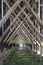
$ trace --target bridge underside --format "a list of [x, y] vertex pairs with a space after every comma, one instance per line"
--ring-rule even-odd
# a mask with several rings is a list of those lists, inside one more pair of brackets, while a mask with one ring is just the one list
[[[37, 14], [37, 9], [36, 11], [37, 7], [36, 5], [37, 3], [38, 2], [38, 7], [39, 6], [41, 5], [39, 5], [40, 3], [40, 0], [39, 1], [39, 2], [37, 1], [33, 0], [3, 0], [5, 1], [2, 0], [2, 19], [0, 21], [0, 48], [1, 50], [0, 51], [4, 52], [5, 51], [10, 48], [15, 47], [17, 45], [18, 46], [22, 46], [23, 44], [23, 46], [28, 48], [29, 50], [30, 48], [33, 53], [36, 53], [37, 57], [39, 54], [39, 56], [43, 56], [43, 35], [41, 31], [42, 29], [43, 31], [43, 23], [40, 18], [40, 10], [39, 12], [40, 8], [40, 7], [37, 8], [39, 9]], [[3, 9], [4, 6], [4, 11]]]

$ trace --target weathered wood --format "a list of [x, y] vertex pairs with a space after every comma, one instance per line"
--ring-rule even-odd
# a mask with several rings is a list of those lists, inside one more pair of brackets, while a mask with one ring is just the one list
[[[12, 38], [11, 36], [8, 40]], [[40, 42], [39, 39], [38, 41]]]
[[[21, 10], [13, 21], [12, 24], [13, 24], [21, 13]], [[6, 40], [7, 40], [9, 36], [11, 33], [11, 32], [6, 36]], [[14, 30], [13, 28], [12, 32]], [[24, 6], [23, 9], [25, 8]], [[6, 31], [6, 33], [7, 33], [7, 32]]]
[[[38, 33], [41, 37], [43, 37], [35, 27], [36, 26], [33, 26], [34, 25], [30, 22], [31, 23], [33, 27]], [[29, 21], [30, 21], [30, 20], [29, 19]]]
[[[39, 35], [43, 38], [43, 37], [38, 31], [35, 27], [35, 26], [32, 25], [34, 24], [32, 24], [30, 19], [29, 19], [27, 14], [22, 10], [24, 13], [31, 24], [33, 28], [37, 31]], [[31, 13], [33, 14], [34, 10], [33, 12], [33, 9]], [[38, 20], [39, 21], [38, 24], [40, 24], [40, 21]], [[4, 21], [3, 25], [5, 23]], [[10, 13], [9, 16], [11, 13], [10, 11]], [[13, 37], [9, 38], [10, 39]], [[30, 10], [31, 10], [31, 9], [30, 8]], [[12, 10], [11, 9], [11, 11], [12, 11]], [[8, 15], [7, 16], [8, 18]], [[35, 15], [35, 17], [36, 17], [36, 16]], [[37, 21], [37, 18], [36, 19]], [[41, 26], [42, 26], [42, 25], [41, 24]], [[8, 37], [7, 36], [7, 38], [8, 38]], [[7, 39], [6, 38], [6, 40], [7, 40]], [[39, 40], [39, 42], [40, 42], [40, 41]]]
[[20, 11], [18, 15], [17, 14], [16, 19], [15, 17], [12, 23], [11, 23], [2, 35], [0, 39], [0, 43], [6, 35], [10, 29], [10, 28], [14, 23], [19, 15], [20, 15], [21, 11]]
[[[16, 16], [11, 24], [11, 26], [10, 24], [4, 33], [3, 33], [0, 39], [0, 43], [6, 35], [10, 29], [10, 28], [14, 23], [18, 17], [21, 13], [21, 10]], [[22, 9], [23, 11], [25, 7], [23, 7]], [[8, 35], [7, 39], [9, 37]]]
[[41, 37], [43, 38], [43, 36], [37, 29], [33, 24], [29, 17], [28, 16], [25, 12], [26, 11], [22, 10], [20, 6], [19, 6], [22, 11], [25, 15], [29, 21], [29, 22], [35, 30], [40, 36]]
[[[40, 36], [43, 37], [43, 35], [40, 33], [39, 32], [31, 22], [29, 23], [31, 23], [33, 28], [37, 31]], [[30, 19], [29, 18], [29, 20], [30, 20]]]
[[[36, 32], [37, 32], [40, 37], [43, 38], [43, 36], [33, 24], [32, 22], [26, 13], [23, 11], [26, 16], [28, 21]], [[24, 20], [25, 22], [28, 26], [29, 27], [30, 27], [27, 22]], [[23, 18], [22, 15], [21, 17]], [[31, 29], [32, 28], [30, 28], [30, 29]], [[34, 32], [34, 31], [33, 30], [33, 32]]]
[[[24, 24], [22, 24], [24, 28], [25, 28], [35, 42], [39, 45], [41, 45], [41, 42], [36, 40], [35, 37], [33, 37], [33, 35], [30, 33], [30, 31], [25, 27]], [[39, 42], [37, 43], [37, 42]], [[38, 43], [39, 43], [39, 44]]]
[[[30, 34], [32, 33], [28, 33], [26, 29], [25, 30], [25, 26], [23, 30], [24, 31], [28, 38], [26, 39], [30, 38], [31, 42], [34, 44], [35, 44], [34, 41], [34, 40], [31, 36]], [[23, 26], [24, 26], [24, 25], [23, 24]]]
[[[14, 24], [14, 26], [8, 34], [5, 39], [4, 42], [6, 42], [8, 38], [13, 31], [16, 32], [14, 30], [15, 26]], [[17, 23], [17, 22], [16, 21], [16, 23]], [[17, 26], [17, 28], [18, 28], [18, 27]], [[16, 29], [15, 28], [15, 30], [16, 30]]]
[[19, 28], [11, 39], [10, 38], [9, 44], [12, 43], [13, 43], [13, 39], [15, 39], [15, 37], [19, 32]]
[[29, 4], [26, 0], [24, 0], [26, 4], [28, 7], [27, 6], [28, 9], [37, 21], [37, 22], [43, 30], [43, 22], [41, 20], [33, 10]]
[[[26, 41], [28, 39], [29, 42], [30, 38], [28, 37], [27, 36], [24, 32], [23, 34], [21, 30], [21, 33], [19, 30], [18, 33], [16, 35], [20, 32], [20, 34], [22, 34], [25, 39], [26, 37]], [[9, 44], [14, 42], [14, 38], [12, 41], [10, 40]], [[15, 37], [15, 36], [14, 35], [14, 37]], [[30, 41], [30, 43], [31, 43], [31, 42]]]
[[5, 23], [10, 16], [11, 14], [19, 4], [22, 0], [17, 0], [14, 4], [8, 11], [5, 15], [1, 20], [0, 23], [0, 27]]
[[[9, 9], [11, 8], [9, 4], [8, 4], [6, 0], [4, 0], [4, 1]], [[14, 10], [12, 13], [14, 14]], [[11, 16], [14, 18], [12, 15]]]
[[[18, 30], [16, 34], [16, 35], [20, 32], [23, 36], [29, 40], [29, 38], [31, 42], [29, 42], [34, 44], [34, 42], [32, 38], [31, 37], [30, 35], [28, 38], [28, 34], [26, 34], [27, 31], [23, 28], [22, 27], [23, 33], [20, 29], [20, 31]], [[10, 40], [9, 44], [14, 42], [14, 39], [13, 39], [11, 40]], [[14, 36], [15, 38], [15, 35]]]
[[[28, 29], [29, 34], [32, 36], [32, 37], [35, 42], [37, 42], [37, 41], [29, 31]], [[12, 40], [10, 39], [14, 36], [14, 32], [8, 40], [7, 42], [8, 44], [9, 40]], [[21, 24], [26, 28], [27, 31], [27, 28], [23, 25], [25, 24]], [[39, 40], [39, 42], [40, 42], [40, 41]]]
[[7, 41], [8, 44], [9, 41], [18, 29], [19, 27], [20, 29], [20, 27], [22, 23], [22, 21], [19, 25], [10, 37]]
[[8, 5], [7, 3], [8, 7], [11, 7]]

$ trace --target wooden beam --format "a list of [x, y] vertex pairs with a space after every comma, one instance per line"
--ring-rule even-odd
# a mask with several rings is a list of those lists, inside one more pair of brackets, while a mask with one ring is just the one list
[[19, 28], [14, 35], [9, 41], [9, 45], [12, 41], [13, 44], [13, 39], [16, 39], [14, 38], [19, 32], [20, 28]]
[[[32, 26], [34, 30], [35, 29], [36, 32], [37, 32], [38, 35], [42, 38], [43, 38], [43, 35], [41, 33], [37, 32], [38, 30], [36, 28], [34, 28], [35, 27], [34, 25]], [[30, 28], [30, 30], [32, 30], [33, 31], [33, 34], [35, 33], [31, 28], [27, 22], [27, 21], [24, 20], [27, 25]], [[37, 35], [34, 37], [37, 38], [38, 41], [40, 41], [39, 38]], [[30, 24], [32, 21], [29, 19]], [[33, 23], [31, 24], [32, 25]], [[33, 26], [34, 26], [34, 27]]]
[[16, 20], [19, 15], [20, 15], [21, 11], [20, 11], [18, 15], [17, 14], [16, 19], [15, 17], [12, 23], [11, 23], [2, 35], [0, 39], [0, 43], [6, 35], [10, 29], [10, 28], [14, 23], [15, 22], [16, 24]]
[[14, 35], [13, 35], [9, 41], [9, 45], [11, 41], [12, 40], [13, 40], [15, 36], [19, 33], [20, 29], [21, 28], [18, 28]]
[[40, 36], [41, 37], [43, 38], [43, 36], [37, 29], [33, 24], [29, 17], [28, 16], [25, 12], [26, 11], [22, 10], [20, 6], [19, 6], [22, 11], [25, 15], [29, 21], [29, 22], [35, 30]]
[[30, 32], [24, 25], [25, 24], [22, 24], [23, 26], [27, 31], [36, 43], [37, 43], [38, 41], [41, 46], [41, 42], [36, 40], [34, 36], [33, 38], [33, 36]]
[[24, 0], [26, 4], [28, 7], [27, 7], [30, 12], [34, 17], [37, 21], [37, 22], [43, 30], [43, 22], [41, 20], [33, 10], [29, 4], [26, 0]]
[[[26, 16], [28, 21], [36, 32], [37, 32], [40, 37], [43, 38], [43, 36], [37, 29], [33, 24], [32, 22], [26, 13], [23, 11]], [[21, 15], [22, 18], [28, 26], [29, 27], [30, 27], [29, 24], [24, 20], [22, 16]], [[32, 28], [30, 28], [30, 29], [31, 29]]]
[[[29, 33], [31, 37], [32, 35], [32, 39], [37, 43], [37, 41], [29, 31], [30, 30], [27, 30], [27, 28], [23, 25], [25, 24], [22, 24], [25, 28]], [[10, 41], [13, 36], [15, 34], [13, 33], [10, 38], [9, 37], [7, 44], [9, 41], [9, 39]], [[39, 42], [40, 42], [40, 41], [39, 40]], [[39, 45], [39, 44], [38, 43], [38, 45]]]
[[[10, 36], [10, 34], [14, 31], [15, 25], [10, 32], [8, 34], [4, 40], [4, 42], [6, 42], [8, 38], [9, 39], [8, 37]], [[18, 28], [19, 27], [15, 28], [18, 29]], [[15, 31], [16, 33], [16, 30]]]
[[24, 31], [22, 34], [24, 33], [26, 36], [28, 40], [29, 37], [31, 41], [34, 45], [35, 44], [34, 41], [34, 40], [30, 35], [30, 33], [29, 35], [25, 28], [24, 27], [23, 31]]
[[[22, 32], [19, 31], [21, 30], [17, 31], [17, 32], [16, 36], [19, 32], [28, 39], [30, 39], [33, 44], [34, 42], [30, 36], [28, 37], [29, 36], [25, 33], [27, 32], [24, 28], [22, 30], [25, 32], [20, 31]], [[13, 38], [12, 40], [10, 40], [9, 44], [14, 42]], [[15, 38], [15, 35], [14, 36]]]
[[[8, 4], [6, 0], [4, 0], [4, 1], [9, 9], [11, 8], [9, 4]], [[14, 10], [12, 13], [14, 14]], [[12, 15], [10, 16], [14, 18]]]
[[[0, 43], [2, 41], [10, 29], [10, 28], [14, 23], [18, 17], [21, 13], [21, 10], [16, 16], [13, 21], [8, 27], [6, 30], [2, 35], [0, 39]], [[25, 7], [23, 7], [22, 9], [23, 11]], [[8, 35], [7, 38], [9, 37]]]
[[22, 0], [17, 0], [14, 4], [8, 11], [5, 15], [1, 20], [0, 23], [0, 27], [5, 23], [10, 16], [11, 14], [19, 4]]
[[[34, 41], [38, 43], [37, 41], [28, 30], [30, 36], [33, 40]], [[26, 28], [27, 31], [27, 28], [22, 24]], [[14, 34], [13, 35], [14, 35]], [[32, 36], [32, 37], [31, 36]], [[12, 38], [12, 37], [11, 38]], [[10, 39], [11, 40], [11, 39]], [[38, 45], [39, 45], [39, 44]]]
[[[11, 37], [7, 40], [10, 40], [13, 36], [11, 34]], [[36, 42], [36, 40], [33, 36], [33, 34], [32, 37], [33, 37], [35, 42]], [[40, 44], [42, 43], [38, 40], [38, 41]], [[22, 25], [23, 25], [23, 24], [22, 23]], [[25, 27], [25, 26], [24, 25], [24, 27]], [[27, 28], [26, 27], [26, 29], [27, 29]], [[13, 33], [13, 35], [14, 35], [14, 34]], [[8, 43], [8, 42], [7, 41], [7, 43]]]
[[[40, 33], [39, 32], [35, 27], [33, 24], [34, 23], [29, 22], [33, 25], [32, 26], [41, 37], [43, 38], [43, 35]], [[10, 7], [9, 4], [8, 6]], [[5, 0], [5, 1], [6, 1], [7, 0]], [[30, 19], [29, 18], [29, 20], [30, 20]]]
[[21, 25], [23, 23], [21, 22], [20, 24], [13, 33], [7, 41], [8, 44], [9, 41], [18, 29]]

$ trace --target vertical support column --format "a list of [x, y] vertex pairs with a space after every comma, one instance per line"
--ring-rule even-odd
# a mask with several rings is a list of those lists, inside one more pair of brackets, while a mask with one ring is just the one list
[[32, 56], [34, 54], [33, 51], [34, 51], [33, 44], [32, 45]]
[[34, 51], [34, 44], [32, 44], [32, 51]]
[[32, 44], [32, 49], [33, 53], [31, 54], [35, 54], [36, 52], [36, 44]]
[[[39, 18], [40, 18], [40, 0], [36, 0], [36, 12]], [[36, 44], [36, 48], [38, 46], [37, 51], [35, 52], [40, 52], [40, 46], [37, 45], [37, 42]], [[40, 27], [38, 23], [35, 23], [36, 26], [37, 24], [37, 28], [40, 33]], [[38, 36], [40, 41], [40, 36], [38, 35], [37, 36], [38, 39]], [[36, 34], [37, 34], [37, 33], [36, 32]], [[35, 36], [36, 36], [36, 35], [35, 34]]]
[[[40, 0], [38, 0], [38, 16], [40, 19]], [[38, 24], [38, 29], [40, 33], [40, 26]]]
[[[11, 17], [10, 18], [10, 25], [11, 25], [12, 20], [13, 21]], [[11, 27], [10, 27], [10, 31], [11, 31]]]
[[38, 0], [38, 13], [40, 19], [40, 0]]
[[[36, 0], [37, 3], [38, 1], [38, 13], [37, 14], [40, 19], [40, 0]], [[40, 27], [38, 23], [37, 26], [39, 33], [40, 31]], [[39, 47], [38, 45], [39, 49], [37, 49], [37, 52], [40, 52], [40, 45]], [[38, 34], [37, 36], [39, 37], [39, 41], [40, 40], [40, 36]]]
[[40, 52], [41, 48], [40, 50], [41, 47], [37, 45], [37, 55], [40, 55]]
[[41, 55], [43, 58], [43, 42], [41, 42]]
[[43, 47], [41, 47], [41, 55], [43, 58]]
[[36, 54], [36, 42], [34, 42], [34, 51]]
[[[40, 0], [38, 0], [38, 15], [40, 19]], [[40, 26], [38, 26], [38, 29], [40, 33]], [[40, 45], [39, 47], [39, 52], [40, 50]], [[40, 38], [40, 37], [39, 36], [39, 38]]]
[[3, 0], [1, 0], [2, 2], [2, 19], [3, 17]]
[[[2, 12], [2, 19], [3, 17], [3, 2], [5, 1], [1, 0]], [[4, 32], [4, 28], [2, 24], [2, 34]]]
[[[39, 18], [40, 18], [40, 0], [36, 0], [36, 12]], [[38, 23], [37, 27], [39, 32], [40, 32], [40, 27]]]

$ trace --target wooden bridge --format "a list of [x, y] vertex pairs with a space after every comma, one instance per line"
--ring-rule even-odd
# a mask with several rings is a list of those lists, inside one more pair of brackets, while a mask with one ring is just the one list
[[[0, 47], [2, 48], [5, 43], [9, 45], [15, 43], [13, 44], [17, 43], [15, 44], [20, 44], [21, 43], [26, 45], [27, 44], [31, 44], [32, 45], [32, 49], [30, 49], [38, 55], [43, 56], [43, 35], [40, 30], [43, 30], [43, 23], [40, 18], [40, 13], [38, 9], [38, 12], [37, 14], [36, 9], [36, 2], [38, 1], [32, 0], [10, 0], [12, 1], [8, 0], [3, 0], [5, 1], [2, 0], [2, 5], [4, 2], [5, 6], [5, 10], [3, 13], [3, 4], [2, 7], [2, 19], [0, 21]], [[39, 2], [38, 6], [39, 6], [40, 2]], [[37, 8], [40, 9], [39, 7]], [[5, 16], [4, 14], [5, 12]]]

